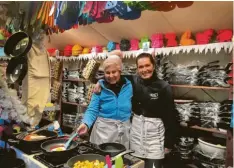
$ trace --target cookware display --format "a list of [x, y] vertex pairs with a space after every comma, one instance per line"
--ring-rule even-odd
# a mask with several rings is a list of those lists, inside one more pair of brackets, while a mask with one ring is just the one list
[[228, 87], [233, 84], [232, 83], [232, 73], [231, 75], [233, 63], [231, 62], [224, 66], [219, 65], [219, 61], [218, 60], [210, 62], [206, 64], [199, 62], [192, 62], [191, 64], [185, 65], [175, 65], [172, 63], [166, 60], [162, 61], [159, 62], [161, 63], [156, 62], [156, 72], [159, 78], [167, 81], [171, 84], [184, 85], [198, 85], [202, 86], [223, 87]]
[[63, 82], [62, 89], [62, 97], [63, 101], [67, 102], [83, 104], [87, 104], [87, 100], [88, 84], [84, 82], [78, 82], [80, 83], [74, 82]]
[[179, 117], [181, 122], [185, 122], [189, 124], [190, 125], [196, 125], [208, 128], [219, 128], [226, 129], [230, 127], [232, 111], [231, 110], [232, 106], [232, 102], [230, 101], [225, 101], [220, 103], [214, 102], [198, 102], [186, 103], [180, 104], [176, 103], [176, 107], [179, 113]]
[[176, 148], [179, 153], [180, 159], [185, 161], [189, 161], [192, 160], [192, 153], [194, 146], [194, 138], [190, 137], [180, 137], [178, 144], [177, 143]]
[[206, 167], [213, 168], [225, 168], [225, 161], [224, 159], [220, 159], [212, 157], [209, 156], [203, 153], [198, 144], [193, 151], [193, 160], [195, 161], [193, 161], [196, 166], [200, 168], [208, 168]]
[[27, 73], [27, 58], [26, 56], [32, 46], [32, 40], [30, 36], [26, 33], [22, 31], [24, 28], [24, 24], [23, 26], [25, 13], [23, 12], [22, 11], [21, 18], [20, 31], [15, 33], [7, 39], [7, 40], [4, 46], [4, 51], [7, 56], [12, 57], [8, 64], [6, 73], [7, 81], [7, 82], [12, 83], [14, 83], [19, 82], [23, 80]]

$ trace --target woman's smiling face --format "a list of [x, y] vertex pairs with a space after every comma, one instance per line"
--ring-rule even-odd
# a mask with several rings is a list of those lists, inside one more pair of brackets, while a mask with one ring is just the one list
[[120, 79], [121, 72], [120, 72], [119, 68], [115, 65], [111, 65], [107, 67], [104, 71], [105, 78], [108, 83], [112, 84], [116, 84]]
[[154, 70], [154, 66], [150, 60], [149, 58], [145, 57], [141, 58], [137, 61], [137, 69], [139, 76], [143, 79], [148, 79], [152, 77]]

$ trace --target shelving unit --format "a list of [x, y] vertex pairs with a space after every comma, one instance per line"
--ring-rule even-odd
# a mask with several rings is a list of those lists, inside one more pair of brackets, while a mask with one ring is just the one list
[[88, 107], [86, 106], [88, 105], [77, 104], [79, 103], [68, 102], [64, 102], [64, 101], [61, 103], [73, 105], [76, 106]]
[[63, 81], [70, 82], [89, 82], [89, 80], [81, 79], [63, 79]]
[[227, 133], [228, 132], [224, 132], [214, 128], [205, 128], [198, 126], [191, 126], [189, 127], [187, 123], [181, 122], [180, 125], [184, 127], [187, 127], [193, 129], [204, 131], [213, 133], [225, 135], [226, 137]]
[[215, 87], [201, 86], [186, 85], [171, 85], [172, 87], [177, 88], [184, 88], [199, 89], [203, 89], [218, 90], [225, 90], [229, 91], [231, 89], [229, 88], [219, 87]]

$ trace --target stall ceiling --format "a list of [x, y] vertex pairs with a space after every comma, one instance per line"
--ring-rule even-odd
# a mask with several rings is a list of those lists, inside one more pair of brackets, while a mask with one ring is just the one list
[[60, 49], [64, 48], [65, 45], [69, 44], [73, 45], [75, 44], [79, 44], [85, 47], [90, 47], [96, 45], [101, 45], [106, 46], [108, 41], [112, 41], [119, 42], [123, 38], [137, 38], [139, 39], [145, 36], [149, 36], [155, 33], [160, 33], [175, 32], [180, 36], [184, 31], [189, 30], [193, 32], [197, 32], [202, 31], [206, 29], [212, 28], [216, 30], [228, 28], [233, 30], [233, 2], [228, 2], [218, 1], [214, 2], [210, 1], [197, 1], [191, 6], [187, 8], [177, 8], [169, 12], [147, 11], [143, 11], [141, 17], [136, 20], [130, 20], [130, 21], [119, 19], [116, 16], [114, 21], [110, 23], [96, 23], [86, 26], [81, 26], [77, 29], [72, 29], [63, 33], [57, 34], [53, 34], [50, 38], [50, 43], [47, 37], [45, 43], [48, 48], [54, 47]]

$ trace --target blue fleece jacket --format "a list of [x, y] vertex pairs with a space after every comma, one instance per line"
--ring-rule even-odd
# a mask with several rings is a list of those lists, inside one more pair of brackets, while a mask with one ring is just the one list
[[102, 89], [100, 94], [93, 94], [89, 105], [84, 115], [84, 117], [82, 121], [84, 123], [90, 128], [98, 117], [99, 117], [118, 120], [122, 121], [126, 121], [130, 119], [132, 104], [131, 105], [131, 100], [133, 93], [132, 85], [130, 81], [129, 80], [125, 78], [126, 82], [122, 87], [118, 96], [118, 98], [114, 92], [104, 86], [104, 80], [100, 80], [99, 82], [101, 86]]

